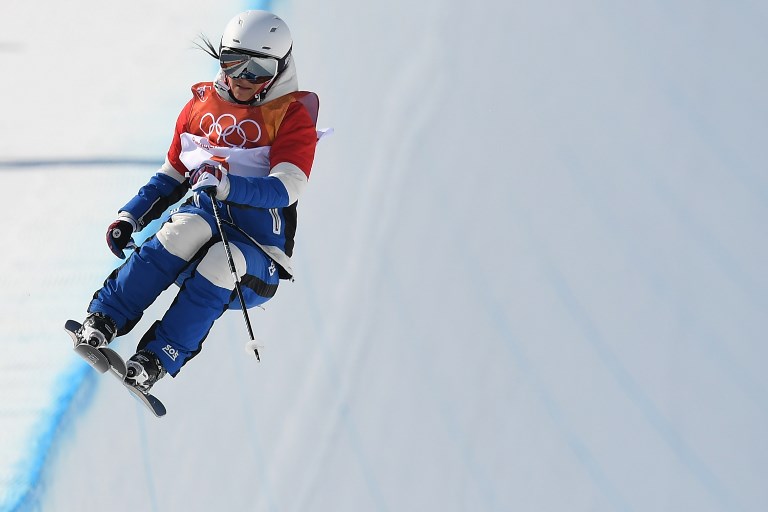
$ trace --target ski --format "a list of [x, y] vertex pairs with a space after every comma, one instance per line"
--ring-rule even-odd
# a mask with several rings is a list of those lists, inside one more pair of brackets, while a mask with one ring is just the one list
[[108, 347], [98, 348], [93, 347], [87, 343], [81, 343], [76, 333], [81, 328], [81, 324], [73, 320], [68, 320], [64, 327], [74, 342], [74, 351], [99, 373], [109, 373], [121, 381], [125, 388], [158, 418], [166, 415], [166, 409], [163, 403], [153, 395], [142, 391], [126, 381], [127, 367], [125, 362], [119, 354]]
[[125, 374], [125, 364], [120, 356], [113, 350], [105, 347], [100, 349], [93, 347], [87, 343], [80, 343], [75, 332], [80, 329], [81, 324], [73, 320], [68, 320], [65, 324], [65, 330], [71, 335], [74, 345], [74, 351], [100, 373], [104, 373], [112, 367], [115, 366]]

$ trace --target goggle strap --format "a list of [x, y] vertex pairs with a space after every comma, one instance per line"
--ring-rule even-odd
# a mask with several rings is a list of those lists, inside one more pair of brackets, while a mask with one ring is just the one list
[[278, 59], [278, 76], [287, 66], [287, 61], [292, 52], [292, 44], [285, 56], [280, 59]]
[[[278, 64], [277, 70], [277, 74], [281, 73], [287, 66], [287, 61], [292, 52], [292, 43], [291, 46], [286, 54], [281, 58], [276, 58], [276, 57], [260, 53], [237, 48], [229, 48], [230, 50], [239, 52], [246, 55], [263, 58], [269, 58], [277, 60]], [[220, 55], [223, 48], [221, 46], [219, 52]]]

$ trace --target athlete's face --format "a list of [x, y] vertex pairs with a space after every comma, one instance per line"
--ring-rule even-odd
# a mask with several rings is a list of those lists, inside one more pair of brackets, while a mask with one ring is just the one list
[[247, 102], [252, 100], [262, 89], [265, 83], [270, 78], [265, 78], [264, 80], [257, 83], [244, 79], [233, 78], [227, 77], [232, 95], [239, 101]]

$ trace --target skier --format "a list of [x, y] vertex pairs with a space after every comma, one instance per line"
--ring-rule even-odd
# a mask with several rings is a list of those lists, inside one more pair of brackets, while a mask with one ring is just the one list
[[[116, 256], [124, 258], [123, 249], [134, 247], [132, 236], [192, 191], [192, 195], [172, 214], [155, 235], [137, 248], [124, 264], [112, 273], [92, 298], [77, 341], [104, 348], [117, 336], [128, 333], [160, 294], [174, 282], [181, 288], [167, 312], [146, 331], [129, 361], [126, 381], [145, 393], [168, 372], [174, 377], [185, 363], [197, 355], [214, 322], [228, 309], [259, 306], [275, 295], [280, 279], [292, 278], [291, 262], [297, 218], [296, 204], [309, 178], [318, 136], [316, 125], [319, 98], [313, 93], [298, 90], [290, 30], [283, 20], [267, 11], [249, 10], [235, 16], [225, 27], [218, 49], [205, 37], [200, 48], [219, 60], [221, 68], [213, 82], [202, 82], [192, 86], [192, 97], [180, 113], [165, 163], [121, 210], [106, 232], [107, 245]], [[246, 304], [239, 301], [212, 208], [212, 196], [217, 201]]]

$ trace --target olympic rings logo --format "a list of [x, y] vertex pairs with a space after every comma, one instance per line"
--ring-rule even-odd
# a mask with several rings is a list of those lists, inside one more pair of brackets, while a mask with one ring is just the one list
[[206, 113], [202, 118], [200, 122], [200, 128], [209, 140], [214, 143], [220, 145], [224, 144], [230, 147], [243, 148], [248, 142], [255, 143], [261, 138], [262, 131], [257, 121], [246, 119], [239, 122], [235, 116], [231, 114], [222, 114], [216, 119], [212, 113]]

